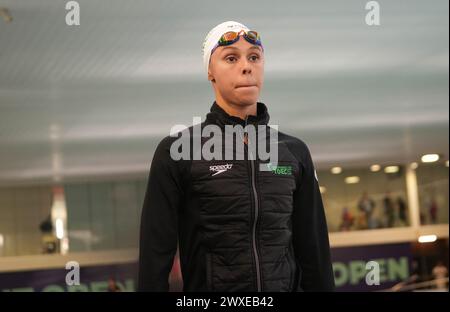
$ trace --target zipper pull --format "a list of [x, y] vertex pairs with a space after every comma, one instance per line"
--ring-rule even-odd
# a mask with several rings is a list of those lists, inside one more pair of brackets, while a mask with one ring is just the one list
[[249, 115], [247, 114], [245, 119], [244, 134], [244, 143], [247, 144], [248, 144], [248, 134], [246, 130], [246, 129], [248, 122], [248, 117]]

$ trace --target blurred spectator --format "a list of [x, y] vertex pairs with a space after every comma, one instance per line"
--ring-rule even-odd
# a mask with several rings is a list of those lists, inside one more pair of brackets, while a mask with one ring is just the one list
[[51, 254], [57, 252], [57, 239], [53, 232], [53, 227], [51, 217], [50, 213], [45, 220], [41, 222], [39, 227], [42, 235], [41, 239], [42, 243], [42, 252], [45, 254]]
[[406, 225], [408, 224], [407, 217], [407, 205], [403, 198], [400, 195], [397, 199], [398, 211], [399, 220], [404, 224], [402, 225]]
[[347, 231], [351, 230], [352, 225], [353, 227], [354, 218], [353, 216], [347, 207], [345, 207], [343, 208], [342, 217], [341, 216], [342, 220], [340, 227], [340, 231]]
[[420, 212], [420, 224], [426, 224], [426, 217], [424, 213], [422, 212]]
[[448, 271], [446, 267], [443, 263], [442, 261], [438, 261], [434, 268], [433, 267], [432, 274], [433, 276], [436, 281], [436, 288], [442, 290], [447, 289], [447, 286], [448, 280], [444, 279], [448, 276]]
[[386, 227], [393, 227], [395, 223], [395, 210], [393, 202], [390, 195], [390, 192], [388, 191], [385, 196], [383, 200], [384, 210], [385, 218], [386, 222], [385, 223]]
[[362, 196], [358, 204], [358, 209], [363, 213], [365, 220], [365, 227], [370, 229], [375, 228], [375, 223], [372, 216], [373, 216], [373, 212], [375, 207], [375, 201], [368, 197], [367, 191], [365, 191]]
[[437, 214], [438, 208], [437, 203], [434, 197], [433, 197], [430, 203], [429, 211], [430, 219], [432, 224], [436, 224], [437, 222]]
[[121, 291], [116, 281], [113, 277], [110, 277], [108, 281], [108, 287], [107, 291], [110, 292], [119, 292]]

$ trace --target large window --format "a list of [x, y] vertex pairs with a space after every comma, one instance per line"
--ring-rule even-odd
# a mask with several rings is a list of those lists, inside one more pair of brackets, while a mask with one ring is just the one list
[[134, 248], [138, 248], [138, 240], [140, 216], [146, 184], [144, 180], [137, 181], [109, 182], [102, 182], [82, 184], [69, 184], [65, 186], [65, 193], [68, 216], [67, 220], [69, 247], [70, 251], [112, 250], [110, 249]]
[[402, 166], [392, 166], [387, 174], [384, 167], [376, 171], [372, 171], [368, 168], [361, 168], [341, 169], [333, 173], [329, 170], [325, 171], [319, 171], [318, 176], [325, 208], [329, 228], [329, 232], [399, 227], [410, 225], [405, 176], [404, 171]]
[[449, 197], [448, 168], [444, 162], [437, 162], [435, 163], [428, 163], [420, 164], [416, 170], [419, 195], [420, 213], [421, 224], [439, 224], [448, 223], [449, 219]]
[[[58, 238], [55, 219], [55, 186], [21, 186], [0, 188], [0, 256], [14, 256], [61, 252], [64, 241], [67, 252], [79, 252], [138, 248], [140, 218], [147, 180], [143, 178], [66, 183], [60, 187], [64, 195], [64, 233], [59, 233], [64, 239]], [[411, 226], [411, 215], [408, 199], [404, 166], [394, 166], [391, 170], [381, 167], [376, 170], [365, 168], [344, 168], [337, 174], [327, 170], [318, 170], [318, 177], [330, 232], [402, 227]], [[419, 195], [419, 207], [422, 224], [447, 224], [449, 211], [448, 190], [448, 168], [444, 162], [428, 164], [420, 164], [415, 170], [417, 178]]]
[[137, 248], [139, 230], [140, 216], [146, 185], [146, 179], [134, 179], [133, 180], [107, 181], [76, 183], [68, 183], [56, 189], [64, 190], [64, 219], [62, 230], [58, 232], [58, 221], [55, 222], [55, 188], [51, 186], [37, 186], [0, 188], [0, 256], [17, 256], [60, 252], [63, 240], [58, 239], [58, 235], [65, 237], [67, 252], [74, 252]]

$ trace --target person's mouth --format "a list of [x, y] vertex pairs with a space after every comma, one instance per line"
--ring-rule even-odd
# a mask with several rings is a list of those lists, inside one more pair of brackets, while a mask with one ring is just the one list
[[247, 88], [256, 87], [256, 85], [254, 84], [240, 84], [242, 85], [237, 85], [236, 88]]

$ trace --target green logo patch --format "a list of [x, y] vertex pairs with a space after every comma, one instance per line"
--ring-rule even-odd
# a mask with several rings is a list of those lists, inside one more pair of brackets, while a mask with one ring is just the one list
[[268, 163], [267, 166], [271, 172], [277, 175], [292, 175], [292, 166], [288, 165], [282, 166], [277, 166], [273, 165], [270, 163]]

